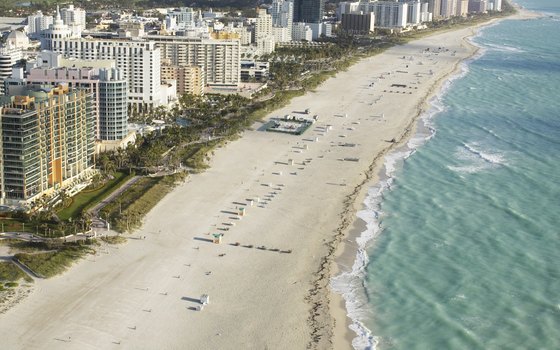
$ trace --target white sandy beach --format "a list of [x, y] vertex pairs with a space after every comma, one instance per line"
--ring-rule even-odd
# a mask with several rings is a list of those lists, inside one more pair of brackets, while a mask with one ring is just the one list
[[[37, 281], [32, 294], [0, 317], [0, 338], [4, 349], [305, 349], [316, 335], [312, 348], [349, 348], [346, 315], [338, 297], [327, 294], [335, 244], [348, 232], [365, 192], [382, 165], [382, 155], [412, 135], [415, 120], [428, 99], [461, 60], [473, 54], [474, 48], [463, 40], [474, 32], [468, 28], [439, 34], [391, 49], [382, 54], [364, 60], [321, 85], [316, 91], [295, 99], [286, 107], [268, 116], [281, 116], [308, 108], [320, 118], [305, 134], [297, 136], [259, 131], [260, 123], [237, 140], [216, 151], [208, 171], [192, 177], [166, 197], [147, 217], [143, 228], [133, 234], [132, 238], [146, 236], [146, 240], [132, 239], [124, 246], [108, 246], [97, 256], [90, 256], [60, 277]], [[210, 294], [210, 303], [201, 311], [193, 311], [201, 294]], [[211, 233], [225, 233], [222, 244], [210, 243]], [[240, 219], [233, 213], [244, 207], [246, 214]], [[293, 250], [288, 254], [269, 250]], [[252, 207], [247, 199], [255, 199]]]

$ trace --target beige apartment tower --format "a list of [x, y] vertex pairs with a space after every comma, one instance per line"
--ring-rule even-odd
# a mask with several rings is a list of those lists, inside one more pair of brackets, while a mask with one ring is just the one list
[[162, 81], [171, 80], [176, 80], [177, 96], [182, 95], [186, 93], [194, 95], [204, 95], [204, 81], [203, 70], [197, 66], [182, 66], [163, 63], [161, 67], [161, 77]]
[[44, 194], [49, 194], [71, 185], [76, 181], [81, 181], [89, 175], [93, 166], [95, 115], [92, 108], [92, 94], [81, 90], [70, 90], [66, 87], [46, 88], [31, 85], [24, 95], [11, 97], [8, 103], [3, 106], [0, 118], [1, 122], [3, 163], [0, 169], [2, 182], [0, 186], [2, 202], [6, 204], [24, 206]]

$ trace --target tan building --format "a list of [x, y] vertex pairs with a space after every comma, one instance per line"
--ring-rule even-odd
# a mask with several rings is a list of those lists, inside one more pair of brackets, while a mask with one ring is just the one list
[[197, 66], [185, 66], [173, 65], [168, 62], [161, 65], [161, 75], [162, 81], [172, 80], [176, 80], [177, 96], [182, 95], [186, 93], [196, 95], [204, 95], [204, 81], [203, 70]]
[[161, 52], [161, 59], [170, 61], [172, 65], [183, 66], [196, 66], [201, 67], [205, 86], [212, 86], [225, 88], [230, 87], [236, 88], [240, 82], [240, 51], [241, 47], [239, 39], [221, 39], [221, 40], [197, 38], [174, 36], [149, 35], [144, 38], [154, 44]]
[[47, 88], [39, 86], [30, 86], [24, 95], [10, 97], [9, 101], [1, 110], [3, 164], [0, 168], [0, 186], [1, 200], [4, 204], [24, 206], [44, 194], [49, 194], [83, 180], [92, 174], [95, 136], [94, 131], [95, 116], [92, 107], [93, 100], [92, 94], [82, 90], [70, 90], [66, 87]]

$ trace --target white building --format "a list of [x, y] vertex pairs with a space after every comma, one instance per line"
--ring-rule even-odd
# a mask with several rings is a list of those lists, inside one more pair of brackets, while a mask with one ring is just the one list
[[332, 25], [329, 23], [306, 23], [307, 27], [308, 25], [312, 32], [312, 40], [315, 40], [320, 38], [324, 36], [324, 37], [328, 37], [332, 36]]
[[378, 28], [385, 28], [389, 29], [396, 28], [405, 28], [407, 24], [408, 4], [391, 1], [375, 1], [377, 2], [367, 3], [370, 12], [374, 12], [375, 16], [375, 26]]
[[27, 49], [30, 45], [29, 39], [27, 35], [24, 33], [18, 30], [12, 30], [6, 39], [6, 44], [7, 46], [11, 46], [17, 48]]
[[[417, 25], [423, 22], [432, 21], [432, 15], [429, 11], [429, 3], [423, 0], [416, 0], [398, 1], [393, 1], [352, 2], [340, 2], [337, 8], [337, 16], [340, 21], [343, 14], [365, 14], [374, 13], [375, 17], [375, 27], [388, 29], [397, 28], [404, 28], [408, 25]], [[442, 0], [436, 0], [439, 7]], [[448, 0], [457, 2], [462, 0]]]
[[361, 2], [340, 2], [338, 5], [336, 12], [337, 19], [340, 21], [342, 20], [342, 15], [345, 14], [356, 14], [360, 12], [360, 11], [364, 12], [361, 14], [368, 14], [369, 12], [365, 9], [360, 9]]
[[124, 139], [128, 133], [128, 90], [127, 81], [120, 70], [113, 68], [109, 69], [99, 69], [99, 134], [101, 140], [115, 141]]
[[36, 13], [27, 17], [27, 26], [24, 28], [29, 37], [33, 39], [39, 39], [42, 30], [48, 29], [50, 25], [52, 25], [54, 20], [52, 16], [45, 16], [41, 11], [37, 11]]
[[449, 18], [456, 15], [458, 11], [457, 12], [457, 7], [458, 1], [456, 0], [442, 0], [441, 2], [441, 6], [440, 13], [443, 18]]
[[295, 41], [302, 41], [304, 40], [309, 42], [313, 40], [313, 33], [311, 28], [306, 23], [300, 22], [294, 22], [292, 28], [292, 40]]
[[265, 54], [269, 54], [273, 52], [275, 44], [273, 32], [272, 28], [272, 16], [267, 13], [265, 9], [259, 9], [258, 12], [255, 24], [255, 41], [258, 51], [260, 55]]
[[259, 9], [257, 15], [255, 23], [255, 36], [258, 37], [270, 36], [272, 33], [272, 16], [267, 13], [265, 9]]
[[10, 45], [8, 46], [0, 47], [0, 95], [3, 95], [5, 91], [4, 86], [4, 79], [10, 77], [12, 73], [12, 67], [17, 63], [23, 59], [23, 50]]
[[502, 11], [502, 0], [490, 0], [488, 1], [487, 10], [499, 11]]
[[161, 93], [160, 66], [161, 53], [153, 42], [125, 39], [96, 40], [84, 38], [53, 39], [51, 44], [45, 46], [52, 47], [52, 51], [63, 54], [67, 57], [85, 60], [115, 60], [117, 68], [123, 72], [124, 78], [128, 80], [129, 96], [129, 105], [136, 110], [141, 110], [167, 103], [167, 97]]
[[65, 25], [60, 15], [60, 13], [57, 8], [57, 14], [55, 19], [54, 24], [50, 25], [48, 29], [41, 31], [41, 48], [54, 51], [63, 49], [64, 41], [69, 38], [75, 37], [79, 37], [79, 35], [75, 35], [69, 27]]
[[273, 0], [272, 4], [269, 10], [270, 14], [272, 17], [272, 25], [275, 27], [288, 28], [292, 29], [293, 20], [294, 2], [289, 0]]
[[428, 7], [428, 2], [421, 2], [421, 0], [412, 0], [407, 2], [408, 6], [407, 20], [407, 24], [412, 26], [417, 25], [424, 22], [432, 22], [432, 16], [430, 12], [429, 14]]
[[288, 42], [292, 41], [292, 28], [290, 27], [274, 27], [273, 25], [272, 30], [273, 34], [275, 43]]
[[86, 11], [78, 8], [74, 8], [74, 5], [69, 5], [68, 8], [63, 9], [59, 12], [63, 21], [71, 30], [75, 36], [79, 36], [82, 31], [86, 29]]
[[173, 30], [191, 28], [198, 27], [202, 19], [201, 16], [200, 11], [196, 11], [192, 8], [188, 7], [181, 7], [181, 8], [168, 11], [166, 18], [166, 26], [167, 30]]

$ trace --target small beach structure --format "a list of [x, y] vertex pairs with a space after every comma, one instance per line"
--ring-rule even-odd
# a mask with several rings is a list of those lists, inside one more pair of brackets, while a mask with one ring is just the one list
[[198, 300], [200, 300], [200, 304], [205, 305], [209, 304], [209, 296], [208, 294], [205, 294], [201, 295], [200, 299]]
[[265, 130], [269, 132], [277, 132], [290, 134], [295, 135], [301, 135], [316, 121], [305, 118], [288, 115], [281, 118], [273, 118], [270, 122], [265, 125]]
[[218, 244], [220, 244], [222, 240], [223, 234], [221, 233], [215, 233], [217, 234], [213, 234], [213, 243]]

